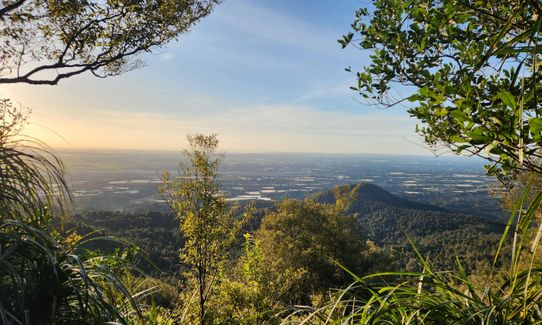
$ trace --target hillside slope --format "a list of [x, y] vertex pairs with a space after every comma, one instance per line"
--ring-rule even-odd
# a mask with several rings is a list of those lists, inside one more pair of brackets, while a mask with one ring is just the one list
[[428, 255], [437, 265], [454, 265], [456, 256], [471, 267], [482, 261], [491, 261], [504, 227], [501, 223], [493, 222], [477, 217], [454, 212], [435, 206], [402, 199], [375, 185], [363, 183], [361, 184], [343, 186], [320, 194], [317, 199], [322, 202], [331, 203], [336, 199], [334, 194], [337, 190], [351, 193], [352, 201], [347, 212], [356, 215], [364, 230], [364, 235], [380, 247], [391, 249], [396, 252], [399, 263], [404, 266], [414, 258], [412, 244], [424, 255]]

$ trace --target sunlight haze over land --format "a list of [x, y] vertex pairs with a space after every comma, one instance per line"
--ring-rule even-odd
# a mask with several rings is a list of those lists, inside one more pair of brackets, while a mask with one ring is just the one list
[[146, 66], [119, 76], [102, 80], [87, 74], [61, 81], [57, 86], [5, 85], [0, 88], [0, 95], [33, 110], [26, 133], [36, 137], [57, 148], [88, 148], [176, 150], [186, 147], [185, 134], [198, 132], [219, 134], [221, 150], [239, 152], [304, 152], [429, 154], [414, 131], [416, 120], [408, 117], [404, 107], [384, 110], [359, 102], [359, 96], [348, 88], [356, 82], [354, 76], [343, 70], [350, 65], [356, 70], [363, 66], [366, 55], [355, 48], [341, 50], [337, 40], [347, 30], [361, 1], [292, 1], [226, 0], [208, 17], [195, 26], [191, 32], [181, 36], [180, 40], [143, 57]]

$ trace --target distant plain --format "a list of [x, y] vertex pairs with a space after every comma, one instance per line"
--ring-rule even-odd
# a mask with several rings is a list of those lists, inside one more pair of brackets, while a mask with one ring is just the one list
[[[299, 198], [339, 185], [365, 182], [377, 185], [403, 198], [437, 205], [454, 211], [465, 212], [492, 219], [501, 219], [505, 216], [496, 199], [491, 198], [487, 189], [494, 180], [484, 174], [483, 161], [475, 158], [447, 156], [420, 156], [357, 154], [320, 154], [268, 153], [242, 154], [227, 153], [220, 168], [220, 175], [223, 194], [231, 200], [242, 201], [257, 200], [263, 202], [279, 200], [286, 197]], [[114, 210], [139, 211], [164, 210], [165, 206], [156, 189], [160, 182], [160, 176], [166, 169], [175, 174], [183, 155], [179, 152], [165, 151], [61, 150], [59, 153], [65, 164], [72, 185], [78, 211]]]

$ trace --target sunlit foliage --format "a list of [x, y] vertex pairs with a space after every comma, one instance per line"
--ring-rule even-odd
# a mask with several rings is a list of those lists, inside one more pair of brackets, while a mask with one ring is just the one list
[[187, 136], [190, 146], [190, 150], [184, 150], [185, 160], [181, 162], [177, 179], [171, 177], [167, 171], [162, 177], [163, 184], [160, 191], [179, 220], [180, 228], [185, 239], [181, 252], [181, 261], [190, 267], [186, 274], [197, 297], [198, 303], [198, 319], [201, 324], [205, 323], [206, 313], [206, 302], [213, 291], [212, 286], [219, 281], [225, 265], [229, 260], [231, 249], [246, 219], [235, 215], [235, 210], [220, 193], [217, 171], [222, 155], [217, 153], [218, 140], [216, 135], [208, 135], [196, 134]]

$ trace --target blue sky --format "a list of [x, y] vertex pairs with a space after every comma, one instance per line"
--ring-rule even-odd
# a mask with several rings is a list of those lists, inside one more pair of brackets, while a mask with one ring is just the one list
[[306, 152], [430, 154], [414, 132], [416, 122], [401, 109], [383, 110], [359, 102], [360, 98], [348, 87], [356, 82], [352, 75], [344, 71], [344, 67], [362, 68], [369, 54], [352, 48], [342, 50], [336, 40], [349, 30], [356, 9], [365, 2], [350, 0], [333, 1], [313, 0], [280, 1], [246, 0], [226, 0], [209, 16], [196, 25], [190, 33], [181, 36], [179, 40], [142, 57], [147, 66], [115, 78], [98, 79], [86, 74], [69, 79], [54, 87], [19, 85], [1, 86], [0, 94], [32, 108], [31, 124], [26, 131], [59, 148], [157, 149], [176, 150], [186, 147], [185, 134], [197, 132], [218, 134], [222, 149], [235, 152]]

